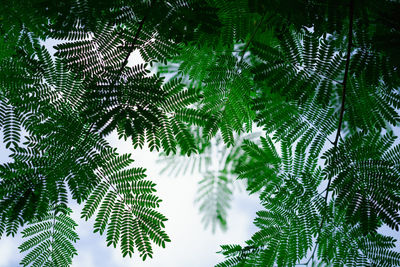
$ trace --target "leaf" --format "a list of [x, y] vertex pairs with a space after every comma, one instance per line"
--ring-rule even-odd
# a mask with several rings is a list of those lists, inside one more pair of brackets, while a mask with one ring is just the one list
[[23, 238], [29, 238], [19, 246], [20, 252], [25, 252], [29, 251], [22, 260], [20, 264], [24, 266], [45, 266], [49, 265], [54, 266], [63, 266], [72, 264], [72, 258], [77, 255], [77, 251], [73, 245], [79, 239], [74, 227], [78, 225], [68, 216], [71, 212], [71, 210], [67, 208], [60, 211], [50, 210], [48, 214], [40, 220], [36, 220], [28, 225], [22, 232]]

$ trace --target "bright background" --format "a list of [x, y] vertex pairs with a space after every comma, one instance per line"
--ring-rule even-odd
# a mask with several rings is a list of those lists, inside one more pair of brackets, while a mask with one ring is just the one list
[[[252, 224], [256, 211], [260, 209], [257, 196], [248, 196], [245, 191], [240, 192], [236, 190], [232, 204], [232, 208], [229, 212], [228, 219], [228, 230], [222, 233], [218, 228], [214, 235], [210, 229], [205, 230], [201, 222], [201, 216], [198, 211], [198, 207], [194, 203], [198, 182], [202, 178], [199, 174], [171, 177], [158, 174], [164, 165], [156, 162], [158, 157], [157, 153], [151, 152], [146, 149], [142, 150], [134, 150], [130, 142], [119, 140], [114, 134], [108, 138], [112, 146], [117, 147], [119, 153], [131, 153], [134, 160], [133, 166], [143, 167], [147, 169], [147, 177], [157, 183], [157, 195], [163, 200], [159, 211], [169, 219], [166, 223], [166, 231], [172, 240], [164, 249], [155, 245], [153, 247], [154, 254], [152, 259], [147, 259], [144, 263], [137, 253], [133, 258], [122, 258], [119, 248], [106, 247], [105, 237], [93, 232], [94, 217], [88, 221], [80, 220], [80, 211], [82, 207], [74, 203], [71, 207], [74, 212], [72, 216], [79, 225], [77, 229], [80, 239], [76, 245], [79, 254], [73, 258], [73, 267], [117, 267], [121, 266], [150, 267], [173, 267], [194, 267], [213, 266], [224, 259], [222, 255], [215, 253], [220, 250], [219, 245], [224, 244], [241, 243], [249, 238], [257, 230]], [[0, 241], [0, 267], [11, 267], [18, 266], [23, 255], [19, 253], [18, 246], [23, 242], [19, 234], [16, 238], [4, 237]], [[7, 162], [9, 153], [1, 143], [0, 146], [0, 163]]]
[[[214, 235], [210, 229], [205, 230], [201, 222], [201, 216], [198, 211], [198, 207], [194, 205], [197, 188], [197, 184], [203, 177], [198, 173], [175, 177], [170, 177], [158, 174], [165, 165], [155, 162], [159, 154], [146, 150], [134, 150], [130, 142], [121, 140], [120, 141], [115, 134], [110, 136], [108, 140], [112, 146], [117, 148], [119, 153], [131, 153], [134, 160], [133, 166], [147, 168], [147, 177], [156, 183], [157, 194], [163, 201], [159, 210], [163, 214], [169, 219], [165, 224], [167, 232], [172, 241], [166, 245], [165, 249], [153, 245], [153, 259], [147, 259], [144, 263], [136, 253], [133, 258], [122, 258], [120, 250], [106, 246], [105, 237], [93, 232], [94, 216], [88, 221], [80, 220], [80, 212], [82, 208], [73, 202], [71, 206], [74, 212], [72, 216], [79, 225], [77, 231], [80, 239], [76, 245], [78, 255], [73, 258], [73, 267], [120, 267], [124, 266], [147, 267], [196, 267], [213, 266], [225, 258], [221, 255], [216, 253], [222, 244], [242, 244], [257, 230], [252, 223], [255, 216], [255, 212], [261, 209], [257, 196], [250, 196], [243, 190], [234, 192], [231, 208], [228, 213], [228, 230], [222, 233], [218, 228]], [[0, 267], [12, 267], [17, 266], [24, 255], [19, 253], [18, 246], [23, 242], [18, 234], [16, 238], [4, 237], [0, 240]], [[397, 248], [400, 252], [400, 233], [396, 232], [385, 226], [380, 229], [381, 233], [393, 236], [397, 239]], [[9, 150], [7, 151], [2, 143], [2, 137], [0, 132], [0, 164], [8, 161]], [[144, 63], [139, 54], [136, 50], [130, 57], [128, 66]], [[49, 40], [44, 43], [52, 55], [56, 51], [51, 47], [57, 43], [53, 40]], [[400, 136], [400, 127], [394, 129], [395, 135]], [[400, 142], [399, 138], [396, 142]]]
[[[256, 215], [256, 211], [261, 209], [256, 196], [249, 196], [243, 189], [241, 193], [236, 189], [228, 217], [228, 228], [227, 232], [221, 232], [218, 228], [214, 235], [210, 228], [206, 231], [201, 223], [201, 216], [198, 211], [198, 207], [194, 205], [198, 183], [202, 177], [199, 173], [171, 178], [166, 175], [160, 175], [160, 171], [165, 165], [156, 162], [158, 156], [157, 152], [151, 152], [147, 149], [135, 150], [129, 141], [119, 140], [115, 133], [107, 138], [111, 145], [117, 148], [118, 153], [131, 153], [134, 160], [133, 166], [147, 168], [147, 178], [153, 180], [157, 185], [157, 195], [163, 200], [158, 210], [168, 218], [165, 229], [172, 242], [166, 244], [166, 249], [153, 245], [153, 259], [147, 259], [144, 263], [136, 253], [133, 258], [123, 258], [119, 248], [107, 247], [105, 237], [93, 232], [94, 216], [88, 222], [79, 218], [82, 207], [71, 201], [71, 207], [74, 212], [72, 216], [78, 225], [77, 231], [80, 239], [76, 245], [78, 255], [73, 258], [73, 267], [117, 267], [121, 266], [150, 267], [185, 267], [189, 266], [194, 267], [213, 266], [225, 258], [221, 255], [216, 253], [222, 244], [242, 243], [249, 238], [256, 230], [252, 223]], [[4, 236], [0, 241], [0, 267], [12, 267], [17, 266], [24, 255], [19, 253], [18, 246], [23, 242], [19, 234], [14, 238]], [[2, 143], [2, 137], [0, 132], [0, 163], [8, 162], [9, 152]], [[129, 58], [128, 66], [144, 63], [138, 51], [134, 51]], [[59, 42], [49, 39], [43, 43], [53, 56], [56, 50], [52, 47]]]

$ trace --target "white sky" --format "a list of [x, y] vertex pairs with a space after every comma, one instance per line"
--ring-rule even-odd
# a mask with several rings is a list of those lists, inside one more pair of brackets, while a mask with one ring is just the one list
[[[216, 254], [221, 244], [229, 244], [242, 243], [249, 238], [256, 230], [252, 223], [255, 216], [255, 212], [261, 209], [256, 196], [250, 196], [245, 192], [235, 191], [231, 207], [228, 216], [228, 230], [223, 233], [218, 229], [214, 235], [210, 229], [205, 230], [201, 222], [201, 216], [194, 204], [197, 187], [197, 183], [203, 178], [199, 174], [174, 177], [158, 174], [164, 165], [155, 162], [158, 156], [156, 152], [150, 152], [146, 149], [140, 150], [133, 150], [131, 143], [119, 140], [114, 133], [108, 139], [113, 147], [117, 147], [119, 153], [131, 153], [134, 160], [133, 166], [143, 167], [147, 169], [147, 177], [157, 183], [157, 194], [163, 201], [159, 210], [168, 218], [165, 229], [172, 241], [166, 245], [165, 249], [153, 245], [153, 259], [147, 259], [144, 263], [136, 253], [133, 258], [122, 258], [119, 248], [106, 247], [105, 237], [93, 232], [94, 217], [87, 222], [80, 219], [80, 207], [75, 204], [71, 206], [74, 211], [73, 217], [79, 225], [77, 229], [80, 239], [76, 245], [79, 254], [73, 258], [73, 267], [115, 267], [125, 266], [146, 267], [184, 267], [188, 266], [195, 267], [212, 266], [223, 260], [223, 256]], [[0, 241], [0, 267], [9, 267], [18, 266], [23, 255], [19, 253], [18, 246], [22, 243], [19, 235], [15, 238], [3, 237]], [[0, 141], [0, 163], [6, 162], [9, 153]], [[138, 53], [133, 53], [130, 58], [129, 66], [143, 62]], [[383, 233], [394, 237], [400, 240], [400, 233], [392, 231], [385, 226]], [[55, 44], [50, 41], [46, 45], [53, 55], [54, 51], [50, 46]], [[400, 248], [399, 240], [396, 248]]]
[[[205, 230], [201, 222], [201, 216], [198, 211], [198, 207], [193, 204], [196, 195], [197, 183], [203, 178], [199, 174], [176, 177], [168, 177], [166, 173], [160, 176], [159, 172], [164, 165], [155, 162], [158, 157], [157, 152], [151, 152], [147, 149], [139, 150], [134, 150], [130, 142], [121, 140], [114, 134], [107, 139], [113, 147], [117, 147], [119, 153], [131, 153], [134, 160], [133, 166], [147, 168], [147, 177], [156, 183], [157, 195], [163, 200], [158, 210], [168, 218], [165, 229], [172, 242], [166, 244], [166, 249], [153, 245], [153, 259], [147, 259], [144, 263], [136, 253], [133, 258], [122, 258], [119, 248], [106, 247], [105, 237], [93, 232], [94, 216], [87, 222], [80, 219], [80, 211], [82, 206], [75, 204], [70, 207], [76, 212], [71, 215], [79, 225], [77, 231], [80, 239], [76, 245], [79, 254], [73, 258], [73, 267], [84, 267], [132, 266], [139, 267], [144, 266], [148, 267], [157, 266], [190, 267], [212, 266], [224, 259], [224, 257], [216, 253], [222, 244], [244, 243], [257, 230], [253, 224], [255, 212], [261, 209], [256, 196], [248, 196], [246, 192], [235, 191], [231, 209], [228, 214], [228, 230], [222, 233], [218, 228], [215, 234], [211, 234], [211, 229]], [[19, 254], [18, 246], [22, 243], [19, 235], [15, 238], [3, 237], [0, 243], [0, 267], [6, 267], [17, 266], [23, 255]], [[144, 63], [137, 50], [130, 56], [128, 66]], [[0, 163], [8, 161], [8, 152], [0, 141]], [[56, 52], [52, 46], [60, 42], [50, 39], [43, 43], [52, 55]]]
[[[204, 230], [198, 208], [193, 205], [197, 188], [197, 183], [201, 178], [199, 174], [176, 177], [168, 177], [164, 175], [159, 175], [159, 170], [164, 166], [156, 163], [157, 153], [153, 153], [146, 150], [134, 150], [129, 142], [117, 139], [116, 135], [111, 135], [108, 139], [114, 147], [117, 147], [119, 153], [131, 153], [134, 160], [133, 166], [145, 167], [147, 171], [147, 177], [157, 183], [157, 195], [163, 200], [159, 210], [169, 219], [166, 223], [166, 230], [172, 241], [166, 245], [165, 249], [153, 245], [154, 254], [152, 259], [147, 259], [144, 263], [136, 253], [133, 258], [122, 258], [119, 248], [106, 247], [105, 237], [93, 232], [94, 217], [88, 221], [81, 220], [79, 212], [82, 208], [76, 204], [71, 207], [75, 211], [73, 217], [79, 225], [77, 229], [80, 239], [76, 245], [79, 254], [73, 258], [73, 267], [99, 267], [118, 266], [152, 267], [159, 266], [190, 267], [212, 266], [223, 260], [222, 256], [215, 253], [221, 244], [241, 243], [249, 238], [257, 230], [252, 224], [256, 211], [260, 209], [256, 196], [248, 196], [246, 192], [236, 192], [228, 218], [228, 230], [224, 233], [218, 230], [213, 235], [210, 229]], [[18, 246], [23, 242], [18, 235], [16, 238], [4, 237], [0, 242], [0, 267], [8, 267], [17, 266], [23, 255], [19, 253]], [[0, 148], [0, 162], [7, 161], [7, 152], [1, 143]]]

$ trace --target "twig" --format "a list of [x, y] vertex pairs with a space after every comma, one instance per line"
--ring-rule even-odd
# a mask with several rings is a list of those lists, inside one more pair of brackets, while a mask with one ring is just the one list
[[144, 23], [146, 19], [146, 16], [144, 16], [140, 23], [133, 40], [132, 43], [131, 47], [130, 47], [126, 56], [119, 70], [118, 71], [118, 75], [116, 76], [111, 84], [111, 87], [115, 86], [116, 83], [122, 74], [123, 69], [126, 67], [129, 58], [134, 49], [136, 43], [142, 30]]
[[344, 78], [342, 83], [343, 85], [342, 98], [340, 114], [338, 126], [334, 143], [334, 146], [337, 147], [338, 142], [341, 131], [342, 124], [343, 122], [343, 118], [345, 109], [345, 105], [346, 93], [348, 76], [350, 60], [351, 51], [352, 43], [353, 20], [353, 14], [354, 4], [352, 0], [350, 3], [350, 21], [348, 37], [348, 45], [347, 49], [346, 62]]
[[[342, 83], [343, 87], [342, 94], [342, 98], [340, 112], [338, 126], [335, 139], [332, 144], [336, 149], [338, 144], [342, 126], [345, 108], [346, 93], [348, 76], [349, 70], [351, 51], [352, 47], [353, 31], [353, 26], [354, 4], [354, 0], [351, 0], [349, 8], [349, 22], [348, 41], [346, 59], [345, 71], [343, 81]], [[329, 177], [328, 184], [325, 190], [326, 190], [324, 200], [327, 205], [329, 191], [333, 177]], [[306, 263], [306, 266], [314, 256], [316, 251], [317, 244], [315, 244], [312, 254]], [[318, 232], [320, 232], [325, 222], [326, 216], [324, 216], [321, 221], [320, 227]]]
[[[342, 97], [340, 113], [339, 119], [338, 126], [335, 139], [332, 145], [336, 148], [338, 144], [339, 138], [341, 134], [341, 129], [342, 127], [345, 108], [345, 104], [346, 94], [348, 75], [350, 62], [351, 50], [352, 46], [353, 28], [353, 21], [354, 5], [354, 1], [352, 0], [350, 3], [349, 27], [348, 38], [348, 42], [346, 60], [345, 71], [343, 80], [342, 85], [343, 83]], [[328, 183], [325, 199], [326, 202], [328, 200], [327, 199], [331, 182], [331, 178], [330, 176]]]
[[[113, 80], [110, 86], [110, 87], [114, 87], [120, 77], [121, 77], [123, 70], [126, 66], [129, 58], [134, 49], [136, 43], [142, 30], [144, 23], [146, 19], [146, 16], [144, 16], [139, 25], [138, 29], [135, 34], [131, 47], [130, 47], [126, 56], [121, 66]], [[95, 122], [92, 122], [89, 129], [86, 133], [84, 140], [85, 141], [95, 124]]]
[[263, 20], [264, 20], [266, 13], [264, 13], [256, 26], [256, 27], [249, 39], [246, 43], [245, 47], [244, 48], [241, 52], [241, 54], [242, 54], [240, 59], [239, 64], [240, 65], [249, 46], [258, 30], [261, 25]]

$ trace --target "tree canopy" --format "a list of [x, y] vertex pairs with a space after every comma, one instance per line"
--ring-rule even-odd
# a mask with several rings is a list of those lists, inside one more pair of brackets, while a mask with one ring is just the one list
[[[107, 245], [119, 246], [124, 257], [138, 253], [143, 260], [153, 256], [152, 245], [166, 246], [170, 239], [164, 225], [167, 218], [157, 210], [162, 200], [156, 195], [155, 183], [146, 177], [146, 169], [131, 166], [133, 160], [130, 154], [118, 154], [105, 138], [112, 132], [132, 141], [132, 148], [148, 147], [163, 154], [171, 169], [203, 168], [204, 175], [198, 197], [205, 224], [226, 228], [232, 180], [243, 179], [249, 194], [257, 194], [264, 209], [258, 212], [254, 224], [260, 229], [242, 245], [222, 245], [220, 252], [227, 258], [217, 266], [400, 266], [400, 256], [393, 237], [384, 235], [378, 230], [385, 225], [398, 231], [400, 224], [400, 148], [399, 140], [400, 78], [400, 5], [397, 1], [339, 0], [170, 0], [103, 1], [85, 0], [8, 0], [0, 5], [0, 125], [4, 143], [11, 152], [9, 162], [0, 165], [0, 235], [14, 235], [20, 230], [25, 240], [19, 248], [25, 254], [22, 266], [69, 266], [77, 252], [73, 244], [78, 240], [68, 198], [83, 205], [82, 218], [88, 219], [95, 216], [94, 231], [106, 236]], [[222, 146], [221, 168], [217, 174], [208, 171], [212, 146]], [[139, 53], [145, 63], [128, 62], [133, 53]], [[43, 45], [51, 40], [57, 43], [53, 48]], [[177, 155], [184, 155], [188, 159], [181, 162]]]

